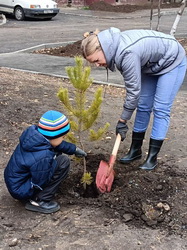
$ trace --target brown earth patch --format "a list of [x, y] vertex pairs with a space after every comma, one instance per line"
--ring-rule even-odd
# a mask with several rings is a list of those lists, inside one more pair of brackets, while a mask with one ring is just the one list
[[[101, 11], [115, 12], [128, 13], [134, 12], [140, 10], [150, 9], [151, 7], [151, 3], [146, 4], [142, 5], [143, 4], [138, 5], [132, 4], [116, 5], [112, 5], [107, 3], [103, 1], [99, 1], [90, 5], [89, 8], [90, 10]], [[165, 3], [161, 4], [161, 9], [166, 8], [176, 8], [180, 6], [182, 4], [178, 3], [172, 3], [168, 4]], [[158, 4], [154, 3], [153, 6], [154, 9], [156, 9], [158, 8]]]
[[[178, 100], [177, 105], [177, 113], [176, 122], [171, 129], [171, 137], [176, 138], [183, 134], [180, 140], [175, 141], [176, 150], [170, 151], [171, 142], [165, 142], [166, 146], [161, 153], [163, 159], [159, 159], [159, 166], [156, 170], [148, 172], [139, 170], [138, 167], [143, 161], [143, 159], [128, 165], [122, 165], [117, 161], [115, 167], [116, 174], [111, 193], [99, 194], [95, 186], [95, 181], [85, 192], [80, 182], [83, 170], [82, 162], [76, 162], [72, 157], [71, 164], [71, 171], [66, 181], [62, 183], [56, 199], [60, 204], [62, 208], [59, 212], [49, 217], [42, 215], [29, 212], [25, 210], [23, 205], [10, 197], [3, 182], [1, 182], [2, 197], [0, 209], [2, 226], [0, 229], [1, 235], [12, 245], [11, 236], [13, 231], [19, 240], [16, 244], [22, 249], [26, 249], [31, 242], [35, 247], [47, 244], [51, 246], [51, 240], [56, 241], [60, 239], [56, 234], [60, 230], [62, 225], [68, 233], [73, 227], [73, 221], [76, 221], [75, 213], [88, 223], [94, 223], [95, 227], [101, 228], [109, 228], [115, 230], [116, 226], [123, 225], [127, 225], [132, 232], [132, 240], [133, 238], [133, 232], [143, 230], [147, 227], [147, 233], [154, 229], [163, 231], [168, 235], [180, 235], [182, 238], [187, 236], [187, 215], [186, 211], [187, 203], [187, 174], [185, 164], [183, 166], [178, 159], [180, 154], [185, 158], [186, 152], [183, 146], [182, 137], [185, 141], [183, 122], [183, 112], [185, 103], [185, 97], [181, 96]], [[39, 118], [47, 109], [64, 110], [56, 96], [58, 89], [61, 85], [68, 88], [71, 94], [72, 88], [67, 80], [46, 76], [20, 72], [4, 69], [0, 69], [1, 79], [1, 125], [0, 138], [1, 150], [0, 152], [2, 173], [14, 149], [23, 130], [28, 126], [37, 122]], [[124, 91], [120, 88], [111, 87], [106, 87], [104, 101], [101, 112], [100, 120], [96, 126], [101, 126], [110, 119], [111, 126], [107, 134], [107, 137], [100, 141], [93, 143], [85, 141], [85, 148], [88, 153], [87, 162], [87, 169], [91, 172], [94, 179], [101, 159], [108, 162], [115, 138], [114, 129], [124, 95]], [[127, 147], [130, 143], [130, 135], [124, 144], [121, 145], [118, 155], [118, 160], [127, 151]], [[86, 236], [91, 243], [92, 237], [89, 227], [81, 226], [82, 221], [79, 221], [79, 229], [87, 232]], [[90, 89], [88, 93], [90, 99], [94, 93], [98, 85], [94, 85]], [[56, 225], [54, 231], [51, 231], [48, 223]], [[83, 215], [85, 210], [92, 213], [86, 217]], [[71, 241], [71, 233], [68, 238], [66, 234], [66, 241]], [[30, 218], [28, 227], [26, 218]], [[144, 240], [148, 245], [148, 240], [145, 236]], [[147, 149], [148, 140], [144, 143]], [[176, 130], [179, 125], [180, 133]], [[30, 238], [30, 233], [32, 229], [32, 237]], [[129, 127], [133, 126], [130, 122]]]

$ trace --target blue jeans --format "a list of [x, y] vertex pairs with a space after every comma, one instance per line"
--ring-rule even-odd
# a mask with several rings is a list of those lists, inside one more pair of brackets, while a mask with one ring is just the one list
[[151, 134], [151, 138], [157, 140], [164, 140], [166, 136], [169, 127], [170, 121], [170, 114], [172, 105], [174, 101], [176, 95], [179, 89], [183, 82], [185, 76], [186, 70], [186, 56], [181, 63], [175, 68], [166, 74], [153, 76], [149, 75], [142, 74], [141, 85], [141, 93], [137, 109], [136, 114], [133, 131], [136, 132], [145, 132], [148, 126], [150, 120], [150, 116], [153, 111], [153, 124]]

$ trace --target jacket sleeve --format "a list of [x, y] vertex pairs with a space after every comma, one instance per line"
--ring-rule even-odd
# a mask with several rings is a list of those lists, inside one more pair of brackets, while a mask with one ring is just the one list
[[62, 141], [62, 143], [58, 146], [55, 148], [56, 153], [57, 152], [64, 153], [69, 155], [73, 155], [74, 154], [76, 150], [76, 146], [75, 144], [64, 141]]
[[129, 120], [131, 117], [133, 112], [136, 108], [138, 103], [139, 98], [141, 89], [141, 64], [139, 56], [135, 53], [131, 52], [126, 52], [123, 56], [120, 69], [124, 79], [126, 90], [126, 96], [124, 101], [123, 110], [121, 115], [121, 119], [125, 120]]

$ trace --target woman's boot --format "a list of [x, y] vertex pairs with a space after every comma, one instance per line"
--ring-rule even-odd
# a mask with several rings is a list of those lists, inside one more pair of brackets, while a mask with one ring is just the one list
[[121, 157], [120, 162], [124, 164], [129, 163], [137, 159], [140, 159], [142, 155], [142, 151], [141, 149], [143, 141], [145, 134], [145, 132], [140, 132], [142, 133], [135, 132], [133, 131], [132, 137], [132, 141], [129, 152], [122, 158]]
[[144, 170], [152, 170], [156, 167], [158, 163], [157, 162], [157, 156], [160, 150], [163, 143], [163, 140], [160, 140], [150, 139], [149, 150], [147, 158], [143, 165], [138, 168], [140, 168]]

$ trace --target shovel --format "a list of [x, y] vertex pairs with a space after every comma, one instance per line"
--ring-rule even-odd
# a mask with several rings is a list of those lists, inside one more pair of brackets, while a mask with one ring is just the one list
[[113, 150], [108, 163], [102, 160], [100, 163], [96, 176], [96, 185], [98, 189], [101, 193], [110, 192], [114, 179], [114, 173], [115, 175], [113, 168], [116, 158], [117, 153], [118, 151], [121, 140], [121, 138], [120, 134], [118, 134], [114, 145]]

